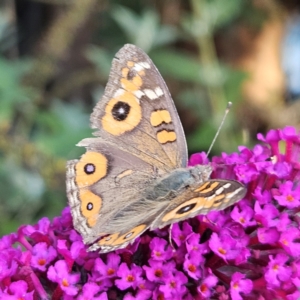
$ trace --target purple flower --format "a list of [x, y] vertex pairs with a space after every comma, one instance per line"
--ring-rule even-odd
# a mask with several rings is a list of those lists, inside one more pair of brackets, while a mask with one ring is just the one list
[[278, 221], [279, 212], [277, 208], [272, 204], [265, 204], [262, 208], [259, 203], [255, 203], [254, 209], [255, 211], [255, 218], [257, 222], [265, 227], [272, 227], [277, 225]]
[[117, 272], [119, 268], [120, 262], [121, 261], [120, 256], [114, 253], [109, 253], [107, 256], [106, 262], [105, 264], [101, 258], [97, 258], [94, 262], [93, 275], [94, 280], [98, 280], [108, 278], [113, 278], [117, 276]]
[[[82, 291], [80, 295], [76, 297], [76, 299], [81, 300], [91, 299], [98, 300], [108, 300], [107, 294], [105, 292], [98, 295], [101, 289], [102, 288], [95, 283], [91, 282], [92, 283], [87, 283], [83, 286]], [[96, 296], [97, 295], [99, 296]]]
[[0, 281], [2, 281], [13, 276], [16, 272], [18, 267], [16, 260], [17, 257], [18, 259], [21, 255], [21, 254], [18, 250], [10, 249], [6, 249], [1, 251], [0, 260]]
[[225, 235], [221, 237], [217, 234], [213, 233], [209, 241], [209, 246], [212, 251], [217, 255], [222, 258], [226, 261], [237, 257], [239, 251], [235, 248], [237, 243], [233, 238], [228, 235], [227, 236]]
[[63, 291], [68, 295], [73, 296], [77, 294], [78, 292], [78, 288], [74, 285], [78, 282], [80, 277], [79, 274], [70, 274], [66, 262], [62, 260], [60, 260], [56, 262], [54, 266], [50, 266], [48, 270], [47, 275], [48, 279], [54, 282], [58, 283], [62, 291]]
[[156, 237], [154, 238], [153, 238], [149, 245], [151, 250], [151, 256], [154, 260], [163, 261], [170, 259], [172, 256], [172, 250], [170, 246], [171, 245], [168, 245], [167, 241], [161, 238]]
[[281, 235], [279, 239], [279, 241], [281, 245], [286, 251], [289, 254], [296, 257], [300, 257], [300, 244], [299, 240], [300, 236], [300, 232], [298, 228], [292, 227], [288, 228], [286, 228], [287, 230], [281, 233]]
[[185, 243], [186, 240], [193, 231], [192, 228], [188, 222], [182, 222], [182, 224], [177, 223], [173, 224], [172, 229], [172, 238], [175, 242], [177, 246], [180, 246]]
[[188, 166], [194, 166], [200, 164], [208, 164], [209, 162], [207, 156], [205, 152], [200, 152], [202, 153], [196, 153], [191, 155], [190, 160], [189, 158]]
[[174, 299], [174, 297], [178, 299], [183, 299], [184, 294], [188, 291], [185, 285], [188, 281], [186, 277], [182, 272], [176, 271], [169, 274], [169, 275], [164, 281], [162, 285], [160, 285], [159, 289], [163, 294], [165, 299], [166, 298], [170, 298]]
[[247, 279], [244, 278], [246, 277], [245, 275], [238, 272], [237, 272], [233, 274], [230, 286], [230, 294], [233, 300], [242, 300], [243, 298], [241, 295], [241, 293], [246, 295], [250, 293], [253, 287], [253, 284], [251, 280]]
[[266, 269], [265, 275], [264, 276], [267, 282], [272, 286], [282, 286], [285, 281], [290, 280], [290, 279], [292, 272], [291, 268], [285, 263], [289, 260], [287, 259], [289, 259], [287, 255], [280, 253], [275, 256], [276, 257], [272, 256], [269, 257], [270, 261]]
[[204, 259], [202, 255], [196, 252], [190, 252], [190, 253], [186, 255], [184, 263], [184, 269], [190, 277], [196, 280], [202, 278], [202, 269], [204, 266]]
[[197, 255], [209, 253], [207, 252], [209, 252], [208, 242], [202, 243], [200, 243], [200, 234], [197, 234], [193, 233], [187, 238], [186, 242], [186, 246], [188, 253], [192, 252], [196, 252], [199, 254]]
[[118, 288], [122, 290], [128, 289], [130, 287], [137, 288], [142, 281], [143, 281], [141, 276], [143, 272], [142, 268], [133, 264], [132, 263], [131, 268], [130, 270], [126, 264], [127, 263], [122, 263], [119, 268], [117, 275], [122, 279], [117, 279], [115, 282]]
[[246, 203], [244, 201], [240, 201], [239, 204], [234, 207], [231, 213], [231, 218], [235, 221], [239, 223], [244, 227], [246, 228], [251, 226], [256, 225], [256, 223], [253, 219], [254, 213], [253, 209]]
[[0, 293], [1, 299], [6, 300], [20, 299], [29, 300], [33, 300], [34, 298], [33, 294], [35, 293], [33, 291], [29, 292], [28, 289], [28, 285], [25, 281], [21, 280], [18, 281], [12, 282], [9, 287], [7, 293], [3, 293], [2, 295], [0, 291]]
[[271, 228], [258, 228], [257, 233], [258, 238], [261, 244], [272, 244], [276, 243], [279, 239], [280, 234], [279, 233], [275, 227]]
[[294, 189], [293, 188], [293, 182], [291, 181], [286, 181], [285, 183], [281, 184], [279, 190], [273, 190], [274, 197], [278, 202], [279, 204], [288, 208], [291, 209], [298, 207], [299, 207], [300, 203], [300, 186], [299, 186]]
[[[87, 251], [88, 246], [83, 244], [82, 237], [74, 230], [69, 207], [64, 209], [61, 216], [56, 218], [51, 222], [46, 218], [41, 219], [36, 225], [23, 225], [14, 233], [0, 238], [0, 299], [40, 299], [67, 300], [76, 299], [170, 299], [174, 300], [181, 299], [189, 300], [196, 299], [284, 299], [292, 300], [300, 298], [299, 288], [300, 284], [300, 193], [300, 135], [293, 127], [287, 127], [282, 130], [272, 130], [264, 137], [259, 134], [259, 138], [266, 145], [256, 145], [252, 150], [240, 145], [239, 153], [223, 154], [219, 157], [213, 157], [211, 165], [213, 169], [212, 178], [238, 179], [247, 186], [247, 194], [241, 201], [222, 211], [214, 211], [174, 224], [171, 229], [167, 227], [142, 234], [131, 246], [106, 254]], [[201, 163], [209, 164], [205, 153], [192, 155], [189, 166]], [[171, 246], [169, 240], [174, 240]], [[267, 159], [274, 156], [274, 160]]]
[[156, 261], [150, 258], [149, 263], [150, 266], [145, 266], [143, 267], [146, 272], [146, 276], [148, 280], [149, 280], [152, 282], [163, 282], [170, 272], [175, 266], [175, 262], [171, 262], [163, 264], [164, 263], [160, 261]]
[[152, 299], [151, 294], [152, 296], [152, 291], [148, 290], [138, 290], [136, 294], [134, 295], [130, 294], [132, 293], [127, 293], [124, 298], [124, 300], [145, 300]]
[[213, 292], [213, 289], [216, 285], [218, 281], [217, 277], [213, 275], [208, 275], [200, 284], [197, 290], [201, 296], [205, 299], [210, 299], [211, 296]]
[[43, 242], [35, 244], [32, 249], [32, 253], [31, 262], [32, 266], [41, 271], [46, 271], [46, 266], [52, 262], [56, 257], [57, 253], [53, 246], [49, 246], [44, 242]]

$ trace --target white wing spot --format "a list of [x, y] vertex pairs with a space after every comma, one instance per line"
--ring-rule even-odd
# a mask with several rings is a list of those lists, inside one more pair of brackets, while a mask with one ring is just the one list
[[146, 95], [150, 100], [153, 100], [158, 98], [156, 94], [153, 90], [148, 89], [144, 89], [144, 92]]
[[138, 63], [136, 63], [133, 68], [134, 69], [138, 72], [143, 70], [144, 68], [144, 66], [142, 64]]
[[163, 95], [164, 94], [161, 88], [160, 87], [156, 87], [155, 90], [156, 95], [159, 97]]
[[226, 189], [230, 187], [231, 185], [231, 183], [226, 183], [223, 187]]
[[220, 188], [215, 191], [216, 196], [217, 195], [219, 195], [223, 193], [224, 189], [223, 187]]
[[150, 65], [148, 62], [139, 62], [138, 64], [142, 66], [142, 67], [146, 69], [150, 69], [151, 66]]
[[115, 92], [114, 97], [114, 98], [118, 98], [120, 96], [124, 94], [124, 89], [119, 89]]
[[139, 90], [135, 91], [132, 93], [139, 99], [143, 96], [145, 95], [143, 91]]

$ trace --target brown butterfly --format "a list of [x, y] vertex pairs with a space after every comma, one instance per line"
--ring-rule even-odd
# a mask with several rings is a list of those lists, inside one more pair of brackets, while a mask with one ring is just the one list
[[96, 129], [95, 138], [86, 138], [77, 145], [86, 147], [87, 151], [79, 160], [70, 160], [67, 165], [67, 192], [75, 229], [81, 234], [85, 243], [90, 245], [89, 250], [98, 250], [103, 253], [126, 247], [147, 229], [153, 230], [201, 214], [206, 214], [213, 210], [221, 210], [240, 200], [246, 193], [245, 187], [237, 181], [216, 179], [210, 179], [212, 168], [208, 165], [199, 165], [187, 168], [187, 148], [184, 132], [174, 104], [166, 85], [159, 72], [149, 57], [140, 49], [134, 45], [126, 44], [116, 55], [113, 61], [109, 79], [103, 97], [97, 104], [91, 116], [91, 127]]

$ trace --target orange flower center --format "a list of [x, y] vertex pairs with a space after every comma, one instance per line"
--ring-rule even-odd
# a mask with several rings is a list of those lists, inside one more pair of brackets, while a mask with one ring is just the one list
[[197, 269], [196, 266], [191, 264], [190, 266], [189, 264], [188, 270], [191, 272], [195, 273]]
[[240, 222], [240, 223], [244, 224], [245, 223], [245, 219], [242, 217], [241, 216], [239, 220]]
[[201, 292], [206, 292], [208, 289], [206, 284], [202, 284], [200, 287]]
[[38, 259], [38, 263], [41, 267], [42, 266], [46, 264], [46, 259], [42, 258]]
[[115, 272], [115, 270], [111, 268], [110, 267], [107, 271], [107, 275], [109, 275], [109, 276], [114, 274]]
[[64, 278], [62, 281], [62, 284], [64, 287], [68, 287], [69, 285], [68, 281], [66, 281], [68, 280]]
[[134, 276], [130, 274], [130, 275], [127, 276], [127, 280], [128, 282], [132, 282], [136, 279], [135, 278]]
[[163, 273], [161, 269], [159, 269], [155, 270], [155, 273], [154, 273], [156, 277], [160, 277], [164, 274]]
[[225, 255], [226, 254], [226, 250], [222, 248], [219, 248], [218, 250], [221, 254]]

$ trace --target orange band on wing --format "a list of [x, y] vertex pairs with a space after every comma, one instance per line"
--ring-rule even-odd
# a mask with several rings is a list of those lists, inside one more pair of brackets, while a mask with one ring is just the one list
[[[198, 198], [193, 198], [183, 203], [165, 215], [162, 219], [163, 222], [167, 222], [173, 219], [179, 219], [191, 214], [191, 213], [196, 211], [199, 210], [206, 205], [207, 205], [207, 198], [201, 197], [196, 197]], [[178, 212], [182, 209], [189, 206], [192, 206], [192, 209], [182, 213], [180, 213]], [[213, 203], [210, 203], [210, 207], [212, 204]]]
[[174, 142], [176, 139], [176, 133], [173, 131], [162, 130], [157, 133], [157, 138], [160, 143], [163, 144], [170, 142]]
[[138, 236], [145, 230], [146, 226], [145, 224], [141, 224], [132, 229], [126, 233], [120, 236], [119, 237], [119, 233], [115, 233], [105, 237], [98, 242], [99, 245], [102, 246], [115, 246], [123, 244], [129, 241], [129, 240], [133, 240]]
[[87, 219], [87, 224], [91, 227], [95, 226], [97, 221], [97, 218], [100, 212], [102, 204], [102, 198], [98, 196], [88, 190], [81, 190], [79, 194], [79, 197], [81, 201], [81, 212], [83, 216]]
[[[219, 184], [219, 182], [209, 182], [205, 183], [199, 187], [199, 188], [195, 190], [195, 192], [208, 193], [215, 189]], [[209, 186], [208, 188], [206, 187]]]
[[76, 171], [76, 177], [75, 181], [78, 187], [80, 188], [89, 186], [93, 184], [101, 179], [106, 176], [107, 172], [108, 162], [107, 158], [103, 154], [89, 151], [82, 155], [80, 160], [78, 162], [75, 167]]
[[143, 82], [140, 76], [139, 75], [135, 75], [131, 80], [125, 79], [127, 78], [122, 78], [121, 80], [121, 84], [124, 89], [125, 90], [132, 93], [138, 90], [141, 86]]
[[152, 126], [155, 127], [161, 125], [162, 123], [166, 123], [167, 124], [172, 122], [170, 114], [168, 110], [159, 110], [157, 111], [153, 111], [151, 114], [150, 121]]

